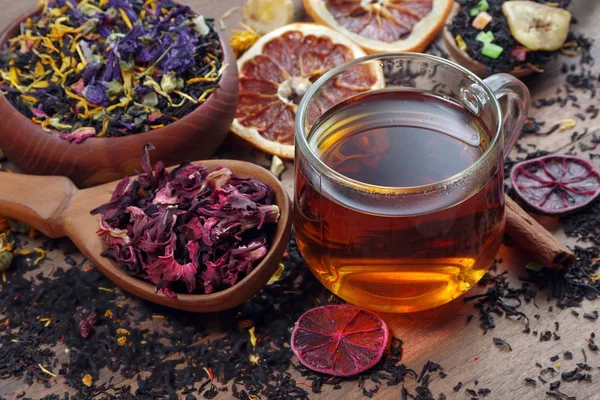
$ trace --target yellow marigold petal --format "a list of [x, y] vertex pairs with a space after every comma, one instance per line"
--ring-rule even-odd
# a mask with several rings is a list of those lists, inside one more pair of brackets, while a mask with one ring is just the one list
[[20, 95], [19, 97], [23, 100], [34, 104], [38, 102], [38, 99], [32, 96], [24, 95]]
[[123, 9], [119, 8], [119, 12], [125, 23], [130, 30], [134, 27], [133, 26], [129, 18]]
[[249, 361], [254, 365], [258, 365], [260, 362], [260, 356], [258, 354], [254, 353], [249, 356]]
[[119, 328], [116, 330], [117, 334], [118, 334], [122, 336], [129, 336], [130, 334], [130, 333], [127, 329], [121, 328]]
[[45, 252], [44, 250], [40, 248], [36, 248], [35, 251], [40, 255], [34, 260], [34, 264], [37, 264], [45, 258]]
[[38, 89], [44, 89], [49, 87], [50, 86], [49, 82], [42, 80], [40, 81], [34, 82], [30, 87]]
[[284, 271], [285, 265], [284, 267], [284, 263], [279, 263], [277, 270], [275, 272], [269, 280], [267, 284], [268, 285], [274, 284], [276, 282], [282, 277]]
[[93, 382], [92, 376], [89, 374], [87, 374], [83, 376], [82, 381], [83, 384], [88, 387], [91, 387]]
[[258, 33], [251, 28], [244, 25], [245, 30], [233, 29], [233, 34], [230, 39], [230, 43], [235, 54], [237, 58], [242, 54], [254, 44], [262, 35]]
[[38, 61], [35, 66], [35, 74], [38, 75], [43, 75], [45, 72], [44, 68], [41, 62]]
[[43, 372], [51, 376], [56, 378], [58, 376], [45, 368], [40, 364], [38, 364], [38, 366], [42, 372]]
[[12, 66], [9, 67], [10, 79], [11, 81], [18, 82], [18, 70], [16, 67]]
[[104, 118], [103, 120], [103, 124], [101, 132], [96, 136], [101, 137], [105, 135], [108, 129], [109, 120], [108, 118]]
[[193, 103], [197, 103], [197, 100], [195, 99], [191, 96], [187, 94], [177, 90], [173, 92], [184, 98], [192, 102]]
[[465, 51], [467, 48], [466, 42], [464, 40], [461, 35], [457, 35], [455, 39], [458, 47], [462, 50]]
[[257, 342], [257, 339], [255, 335], [255, 327], [253, 327], [249, 329], [250, 341], [253, 347], [255, 347]]

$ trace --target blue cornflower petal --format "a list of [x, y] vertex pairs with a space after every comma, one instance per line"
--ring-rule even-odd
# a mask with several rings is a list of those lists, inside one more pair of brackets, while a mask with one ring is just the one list
[[108, 101], [108, 97], [103, 86], [99, 83], [91, 84], [86, 86], [83, 91], [84, 96], [90, 103], [98, 105], [105, 105]]

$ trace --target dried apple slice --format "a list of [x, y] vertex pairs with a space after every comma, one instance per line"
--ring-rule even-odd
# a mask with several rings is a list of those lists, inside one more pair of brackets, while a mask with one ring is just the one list
[[242, 16], [243, 22], [258, 32], [263, 33], [267, 33], [275, 29], [288, 24], [292, 22], [294, 17], [294, 6], [292, 0], [248, 0], [242, 10]]
[[519, 43], [531, 50], [554, 51], [560, 49], [566, 40], [570, 28], [571, 14], [569, 11], [559, 8], [537, 3], [532, 1], [505, 1], [502, 6], [502, 11], [506, 18], [512, 35]]

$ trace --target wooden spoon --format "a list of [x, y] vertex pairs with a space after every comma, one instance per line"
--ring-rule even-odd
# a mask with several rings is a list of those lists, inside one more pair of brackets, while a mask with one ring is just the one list
[[247, 276], [233, 287], [211, 294], [178, 294], [177, 298], [170, 298], [161, 293], [156, 293], [153, 284], [131, 276], [118, 267], [114, 262], [99, 255], [106, 247], [104, 240], [95, 233], [99, 228], [98, 216], [89, 215], [91, 210], [109, 201], [118, 181], [86, 189], [79, 190], [67, 177], [26, 175], [0, 172], [0, 215], [17, 219], [30, 225], [51, 238], [68, 236], [85, 256], [112, 281], [121, 288], [144, 299], [173, 308], [196, 312], [212, 312], [232, 308], [246, 301], [264, 287], [277, 268], [288, 243], [291, 229], [291, 203], [288, 195], [278, 179], [262, 167], [246, 162], [231, 160], [210, 160], [199, 162], [207, 167], [209, 171], [219, 166], [229, 167], [238, 177], [253, 177], [269, 185], [274, 191], [276, 203], [281, 211], [279, 222], [270, 239], [270, 250], [260, 264]]

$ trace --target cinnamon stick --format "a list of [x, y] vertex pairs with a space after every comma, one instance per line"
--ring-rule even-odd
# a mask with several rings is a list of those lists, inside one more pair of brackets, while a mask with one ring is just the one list
[[551, 268], [568, 268], [575, 262], [576, 257], [566, 246], [522, 209], [517, 203], [507, 196], [505, 196], [505, 209], [506, 219], [505, 232], [514, 239], [517, 244], [522, 248], [530, 251], [532, 255], [545, 266]]

